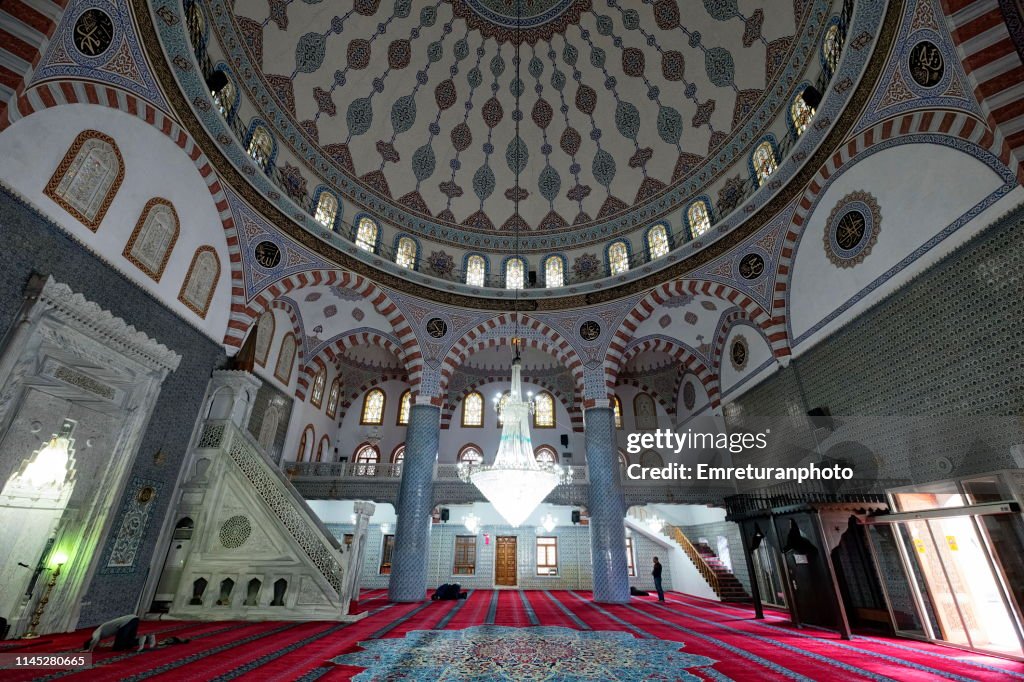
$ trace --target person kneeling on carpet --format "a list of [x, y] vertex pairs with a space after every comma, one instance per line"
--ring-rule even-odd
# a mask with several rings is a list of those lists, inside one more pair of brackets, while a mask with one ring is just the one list
[[136, 634], [140, 620], [137, 616], [130, 614], [113, 619], [102, 624], [95, 629], [90, 639], [85, 642], [83, 649], [90, 652], [94, 650], [104, 638], [114, 637], [112, 649], [116, 651], [136, 650], [141, 652], [147, 644], [152, 648], [156, 648], [156, 637], [152, 634], [140, 637]]
[[467, 598], [468, 593], [464, 591], [460, 592], [461, 584], [441, 584], [435, 591], [431, 598], [433, 600], [454, 600]]

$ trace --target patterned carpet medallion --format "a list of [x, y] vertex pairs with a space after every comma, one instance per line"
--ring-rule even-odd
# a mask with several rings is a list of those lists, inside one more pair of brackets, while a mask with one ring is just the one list
[[413, 631], [399, 639], [382, 639], [360, 642], [364, 650], [333, 658], [334, 663], [368, 668], [354, 678], [358, 682], [385, 680], [417, 681], [474, 680], [549, 682], [554, 681], [609, 681], [634, 682], [644, 680], [700, 680], [697, 676], [686, 673], [685, 669], [711, 665], [716, 662], [708, 657], [685, 654], [679, 651], [684, 643], [649, 639], [638, 639], [629, 633], [581, 631], [553, 626], [522, 628], [499, 626], [478, 626], [455, 631]]

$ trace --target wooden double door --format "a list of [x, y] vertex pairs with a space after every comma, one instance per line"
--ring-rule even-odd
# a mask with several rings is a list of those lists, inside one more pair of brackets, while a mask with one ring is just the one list
[[517, 586], [517, 536], [497, 536], [496, 541], [495, 568], [495, 586]]

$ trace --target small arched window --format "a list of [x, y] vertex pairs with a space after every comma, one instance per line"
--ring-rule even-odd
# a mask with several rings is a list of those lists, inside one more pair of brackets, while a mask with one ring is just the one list
[[618, 462], [621, 470], [625, 471], [624, 470], [628, 468], [629, 464], [628, 458], [622, 450], [618, 450]]
[[326, 190], [322, 190], [319, 195], [317, 202], [315, 213], [315, 220], [328, 229], [333, 229], [337, 217], [339, 205], [338, 201], [334, 194]]
[[696, 239], [707, 232], [711, 226], [708, 203], [702, 199], [692, 202], [687, 211], [687, 219], [692, 238]]
[[834, 23], [827, 29], [822, 46], [822, 59], [829, 74], [834, 74], [837, 68], [841, 52], [839, 29], [838, 24]]
[[482, 395], [478, 392], [474, 391], [466, 395], [463, 402], [462, 419], [461, 423], [463, 427], [482, 427], [484, 418], [483, 412], [484, 400]]
[[221, 68], [217, 70], [224, 72], [224, 84], [217, 90], [211, 91], [211, 95], [214, 102], [215, 106], [224, 118], [230, 121], [232, 117], [238, 97], [238, 92], [233, 82], [226, 69]]
[[790, 114], [792, 123], [797, 135], [802, 135], [815, 115], [815, 109], [804, 100], [803, 93], [806, 88], [802, 88], [797, 93], [790, 106]]
[[406, 451], [406, 447], [404, 443], [396, 447], [392, 454], [391, 459], [392, 464], [400, 464], [404, 462]]
[[377, 223], [370, 218], [363, 216], [358, 222], [355, 242], [357, 247], [365, 251], [376, 253], [379, 231]]
[[418, 251], [418, 247], [415, 241], [409, 237], [402, 237], [398, 239], [395, 258], [396, 264], [404, 268], [415, 269]]
[[358, 447], [353, 457], [355, 465], [353, 473], [359, 476], [374, 476], [377, 472], [377, 465], [380, 461], [380, 455], [379, 450], [374, 445], [364, 444]]
[[512, 290], [523, 289], [525, 280], [525, 265], [523, 259], [516, 257], [508, 259], [505, 264], [505, 288]]
[[551, 428], [555, 427], [555, 412], [554, 399], [552, 395], [546, 391], [538, 394], [534, 400], [534, 413], [533, 424], [535, 428]]
[[483, 463], [483, 455], [479, 448], [473, 445], [467, 445], [458, 453], [458, 462], [473, 465], [478, 465]]
[[500, 398], [497, 403], [497, 415], [498, 426], [503, 426], [503, 422], [502, 415], [507, 404], [511, 397], [510, 393], [506, 391]]
[[322, 364], [314, 377], [310, 393], [310, 401], [313, 406], [319, 408], [322, 406], [323, 398], [326, 385], [327, 372], [326, 368]]
[[629, 252], [628, 247], [625, 241], [619, 240], [609, 245], [607, 252], [608, 264], [611, 275], [616, 275], [624, 273], [629, 270]]
[[297, 350], [297, 346], [294, 334], [291, 331], [285, 334], [282, 340], [278, 358], [274, 373], [275, 377], [283, 384], [287, 386], [290, 382], [291, 373]]
[[305, 462], [307, 454], [312, 454], [310, 450], [315, 439], [315, 433], [312, 425], [307, 425], [301, 435], [296, 456], [296, 462]]
[[486, 261], [483, 256], [477, 255], [470, 255], [466, 261], [466, 285], [480, 287], [485, 286], [486, 274]]
[[400, 397], [400, 404], [398, 414], [397, 425], [408, 425], [411, 408], [411, 390], [407, 389]]
[[649, 430], [657, 428], [657, 416], [656, 407], [653, 398], [649, 395], [645, 393], [638, 393], [634, 399], [634, 413], [637, 430]]
[[546, 288], [555, 288], [564, 286], [564, 262], [561, 256], [553, 255], [547, 257], [544, 262], [545, 284]]
[[612, 404], [615, 428], [618, 429], [623, 429], [623, 423], [621, 405], [621, 400], [616, 396], [612, 396]]
[[318, 446], [315, 459], [316, 462], [322, 462], [326, 454], [329, 453], [330, 447], [330, 442], [328, 437], [325, 434], [321, 439]]
[[365, 394], [360, 421], [361, 425], [382, 425], [386, 399], [384, 391], [378, 388], [375, 388]]
[[253, 129], [250, 135], [250, 140], [247, 149], [248, 153], [265, 172], [269, 172], [273, 149], [273, 140], [269, 132], [264, 126], [257, 124]]
[[670, 247], [667, 230], [664, 224], [659, 223], [653, 226], [648, 230], [647, 237], [648, 255], [650, 260], [654, 260], [663, 257], [669, 253]]
[[759, 187], [763, 185], [769, 177], [777, 168], [777, 162], [773, 146], [770, 140], [763, 140], [755, 149], [752, 155], [752, 162], [758, 182]]
[[538, 464], [557, 464], [557, 455], [553, 448], [545, 445], [537, 448], [535, 452], [535, 459]]
[[326, 411], [328, 416], [333, 419], [337, 416], [337, 409], [340, 401], [341, 387], [341, 381], [340, 377], [336, 377], [332, 383], [328, 396]]

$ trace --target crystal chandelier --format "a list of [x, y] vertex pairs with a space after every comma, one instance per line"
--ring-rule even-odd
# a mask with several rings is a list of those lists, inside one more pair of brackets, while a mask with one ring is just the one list
[[532, 402], [523, 401], [521, 386], [521, 360], [517, 352], [512, 367], [512, 387], [507, 399], [499, 406], [502, 432], [494, 462], [490, 465], [479, 465], [465, 462], [458, 464], [458, 473], [461, 480], [473, 483], [509, 524], [514, 527], [521, 525], [556, 486], [571, 482], [571, 470], [552, 463], [538, 463], [534, 457], [528, 421], [532, 410]]

